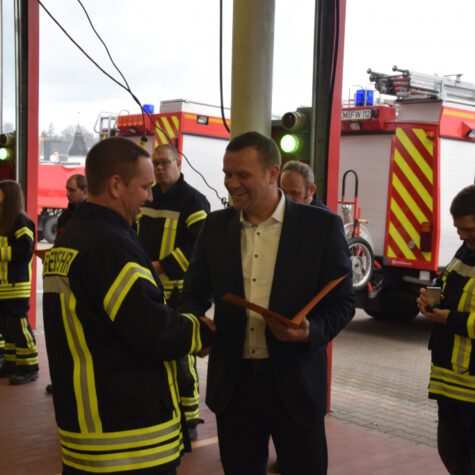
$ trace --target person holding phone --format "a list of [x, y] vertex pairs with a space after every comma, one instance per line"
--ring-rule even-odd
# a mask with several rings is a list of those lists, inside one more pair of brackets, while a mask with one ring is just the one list
[[436, 300], [438, 291], [433, 288], [421, 288], [417, 302], [422, 314], [434, 322], [429, 345], [432, 356], [432, 364], [429, 387], [429, 397], [438, 401], [438, 429], [437, 434], [439, 455], [450, 474], [475, 474], [475, 468], [475, 184], [461, 190], [453, 199], [450, 209], [454, 225], [463, 243], [440, 277], [441, 292], [439, 305]]

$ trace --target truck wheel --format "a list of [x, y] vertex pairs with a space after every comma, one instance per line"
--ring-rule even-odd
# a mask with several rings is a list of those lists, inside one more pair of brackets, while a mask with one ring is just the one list
[[353, 288], [355, 292], [357, 292], [365, 288], [370, 280], [372, 275], [374, 263], [374, 253], [369, 243], [364, 239], [360, 237], [349, 238], [348, 243], [352, 265], [353, 279]]
[[54, 243], [54, 242], [56, 235], [56, 230], [58, 217], [56, 216], [49, 216], [45, 219], [43, 227], [43, 235], [46, 240], [50, 243]]
[[386, 288], [387, 289], [382, 289], [378, 296], [379, 304], [379, 309], [377, 310], [373, 308], [364, 308], [365, 312], [374, 318], [380, 320], [395, 321], [408, 322], [414, 319], [419, 314], [419, 309], [415, 301], [416, 297], [404, 295], [399, 294]]

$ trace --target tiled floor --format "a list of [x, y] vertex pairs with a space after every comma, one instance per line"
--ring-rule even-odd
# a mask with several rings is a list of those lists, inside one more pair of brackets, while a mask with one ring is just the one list
[[[45, 357], [44, 338], [39, 333], [38, 340], [41, 356], [41, 376], [36, 382], [23, 386], [9, 386], [7, 380], [0, 380], [0, 475], [53, 475], [62, 472], [51, 397], [45, 394], [44, 388], [49, 381]], [[434, 449], [415, 445], [394, 437], [363, 429], [337, 420], [330, 416], [326, 419], [330, 458], [329, 475], [417, 475], [422, 474], [440, 475], [446, 473]], [[223, 473], [220, 467], [214, 418], [204, 406], [201, 415], [207, 422], [200, 427], [199, 439], [195, 444], [193, 453], [185, 455], [178, 471], [178, 475], [217, 475]]]

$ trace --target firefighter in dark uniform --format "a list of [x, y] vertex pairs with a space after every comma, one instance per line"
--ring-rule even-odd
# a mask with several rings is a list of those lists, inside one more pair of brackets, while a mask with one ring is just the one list
[[12, 180], [2, 180], [0, 184], [0, 327], [1, 341], [0, 346], [4, 348], [4, 363], [0, 370], [0, 377], [9, 377], [9, 383], [16, 385], [23, 384], [36, 380], [38, 376], [38, 353], [35, 338], [28, 322], [27, 317], [31, 288], [31, 266], [35, 237], [35, 227], [33, 222], [23, 211], [24, 206], [23, 193], [18, 183]]
[[58, 218], [56, 232], [56, 238], [63, 232], [66, 225], [73, 215], [77, 204], [86, 200], [87, 198], [87, 181], [85, 176], [81, 174], [74, 174], [66, 181], [66, 191], [68, 202], [68, 206], [66, 210], [64, 210]]
[[210, 343], [213, 326], [211, 319], [178, 313], [164, 303], [163, 288], [146, 253], [138, 242], [132, 224], [145, 201], [151, 198], [151, 187], [154, 181], [152, 164], [147, 152], [132, 142], [122, 138], [112, 138], [101, 141], [90, 150], [86, 159], [86, 173], [88, 184], [88, 201], [78, 204], [75, 214], [44, 259], [44, 318], [47, 349], [53, 388], [53, 399], [62, 452], [64, 475], [100, 473], [150, 475], [175, 475], [181, 454], [189, 443], [183, 414], [179, 406], [175, 360], [189, 353], [196, 353]]
[[434, 322], [429, 345], [432, 355], [432, 363], [429, 387], [429, 397], [438, 401], [438, 425], [437, 434], [439, 454], [449, 473], [455, 475], [475, 475], [475, 184], [461, 190], [453, 200], [450, 210], [454, 225], [463, 243], [443, 272], [440, 281], [442, 292], [442, 300], [439, 308], [430, 308], [426, 289], [422, 289], [417, 301], [422, 314]]
[[[174, 145], [164, 144], [156, 147], [152, 155], [156, 185], [152, 188], [153, 200], [142, 208], [137, 226], [138, 238], [152, 261], [164, 287], [166, 300], [170, 306], [175, 307], [180, 293], [183, 288], [184, 275], [187, 270], [197, 235], [210, 209], [209, 203], [204, 195], [185, 182], [181, 169], [181, 160]], [[197, 438], [197, 426], [201, 421], [199, 417], [199, 385], [195, 358], [192, 354], [177, 360], [178, 380], [180, 400], [184, 410], [191, 439]]]

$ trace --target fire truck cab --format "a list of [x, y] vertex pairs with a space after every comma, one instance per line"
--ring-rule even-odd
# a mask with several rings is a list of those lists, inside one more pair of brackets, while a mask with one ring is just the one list
[[[419, 313], [415, 300], [421, 287], [427, 286], [448, 263], [461, 243], [455, 230], [449, 210], [452, 199], [462, 188], [474, 183], [475, 167], [475, 84], [461, 81], [461, 75], [447, 76], [428, 75], [393, 67], [393, 74], [382, 74], [368, 70], [370, 81], [375, 84], [375, 91], [363, 91], [356, 103], [343, 107], [340, 167], [340, 184], [347, 170], [353, 170], [359, 182], [358, 204], [361, 209], [361, 217], [353, 210], [355, 218], [352, 229], [362, 222], [370, 238], [362, 240], [365, 245], [369, 239], [371, 252], [358, 251], [351, 254], [355, 265], [364, 267], [369, 282], [358, 294], [358, 306], [375, 318], [410, 320]], [[393, 96], [392, 104], [383, 104], [382, 95]], [[348, 204], [341, 206], [344, 221]], [[378, 90], [379, 100], [374, 97]]]

